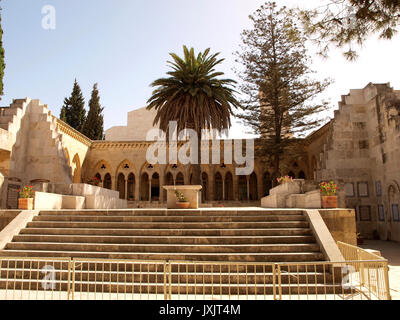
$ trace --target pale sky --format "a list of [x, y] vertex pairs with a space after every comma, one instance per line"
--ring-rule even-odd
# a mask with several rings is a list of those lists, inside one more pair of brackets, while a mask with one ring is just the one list
[[[78, 79], [88, 104], [93, 83], [98, 82], [105, 116], [105, 129], [118, 125], [126, 125], [128, 112], [145, 106], [152, 90], [149, 85], [152, 81], [165, 75], [170, 52], [181, 54], [182, 45], [192, 46], [197, 50], [203, 50], [209, 47], [226, 59], [221, 68], [227, 77], [237, 79], [232, 69], [236, 66], [233, 53], [240, 46], [240, 34], [242, 30], [251, 26], [248, 17], [265, 1], [251, 0], [205, 0], [199, 1], [173, 0], [2, 0], [2, 14], [4, 34], [4, 45], [6, 53], [5, 94], [1, 102], [2, 106], [9, 105], [13, 98], [37, 98], [47, 105], [57, 117], [65, 97], [70, 95], [74, 79]], [[347, 62], [338, 51], [331, 51], [329, 59], [325, 60], [313, 56], [313, 67], [318, 78], [331, 77], [335, 82], [322, 96], [326, 99], [330, 99], [332, 107], [331, 116], [343, 94], [348, 94], [350, 89], [365, 87], [369, 82], [384, 83], [390, 82], [394, 88], [400, 89], [400, 77], [398, 67], [400, 43], [400, 35], [390, 41], [372, 39], [365, 44], [356, 62]], [[56, 30], [42, 29], [42, 7], [51, 4], [56, 10]], [[301, 1], [276, 1], [279, 5], [312, 7], [321, 5], [324, 1], [313, 0]], [[243, 138], [246, 129], [236, 124], [230, 133], [233, 138]]]

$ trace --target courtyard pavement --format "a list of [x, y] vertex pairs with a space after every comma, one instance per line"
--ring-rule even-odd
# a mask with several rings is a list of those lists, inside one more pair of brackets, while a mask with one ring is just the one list
[[389, 264], [389, 282], [391, 290], [391, 295], [393, 300], [400, 300], [400, 243], [385, 241], [380, 241], [366, 240], [364, 245], [360, 246], [365, 249], [372, 249], [380, 251], [383, 257], [388, 260]]

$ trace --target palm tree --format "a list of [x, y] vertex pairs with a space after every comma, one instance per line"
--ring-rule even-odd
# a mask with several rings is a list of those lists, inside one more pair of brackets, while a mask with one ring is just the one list
[[[168, 63], [173, 70], [168, 72], [169, 78], [162, 78], [153, 82], [151, 86], [156, 88], [148, 102], [147, 110], [154, 109], [158, 112], [154, 120], [154, 125], [159, 124], [160, 129], [168, 133], [169, 121], [176, 121], [178, 125], [177, 130], [180, 132], [185, 129], [195, 129], [198, 139], [198, 154], [200, 159], [201, 135], [201, 129], [216, 129], [220, 131], [231, 128], [231, 123], [232, 107], [238, 108], [239, 104], [234, 96], [236, 92], [234, 88], [236, 81], [229, 79], [219, 79], [224, 73], [215, 71], [215, 67], [224, 61], [224, 59], [218, 59], [219, 52], [213, 55], [209, 55], [211, 49], [208, 49], [196, 56], [193, 48], [189, 49], [184, 45], [184, 59], [173, 53], [169, 54], [173, 58], [173, 62], [168, 61]], [[193, 184], [201, 185], [201, 172], [200, 163], [193, 165]]]

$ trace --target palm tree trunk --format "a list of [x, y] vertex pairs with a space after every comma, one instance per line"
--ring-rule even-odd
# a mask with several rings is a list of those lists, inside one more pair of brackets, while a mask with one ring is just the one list
[[194, 185], [201, 185], [201, 142], [201, 132], [197, 131], [198, 144], [197, 147], [198, 160], [198, 164], [194, 164], [192, 168], [192, 176], [193, 174], [192, 183]]

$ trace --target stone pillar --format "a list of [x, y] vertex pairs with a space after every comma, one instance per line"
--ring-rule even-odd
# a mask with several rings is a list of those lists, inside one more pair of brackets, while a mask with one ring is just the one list
[[126, 179], [124, 180], [125, 184], [125, 195], [124, 199], [128, 200], [128, 179]]
[[160, 172], [159, 179], [159, 186], [160, 192], [159, 190], [160, 195], [159, 199], [160, 203], [163, 203], [164, 201], [164, 192], [163, 188], [165, 181], [164, 183], [165, 176], [163, 171], [162, 174]]
[[222, 200], [225, 201], [226, 200], [225, 193], [225, 187], [226, 189], [225, 183], [225, 179], [222, 179], [222, 184], [223, 188], [222, 191], [223, 195], [222, 196]]
[[238, 201], [239, 199], [238, 183], [239, 181], [238, 177], [235, 173], [234, 171], [233, 178], [233, 197], [234, 201]]
[[134, 197], [135, 201], [140, 201], [140, 177], [135, 177], [134, 193]]
[[152, 180], [153, 179], [149, 178], [149, 202], [153, 201], [152, 200], [151, 198], [152, 184]]

